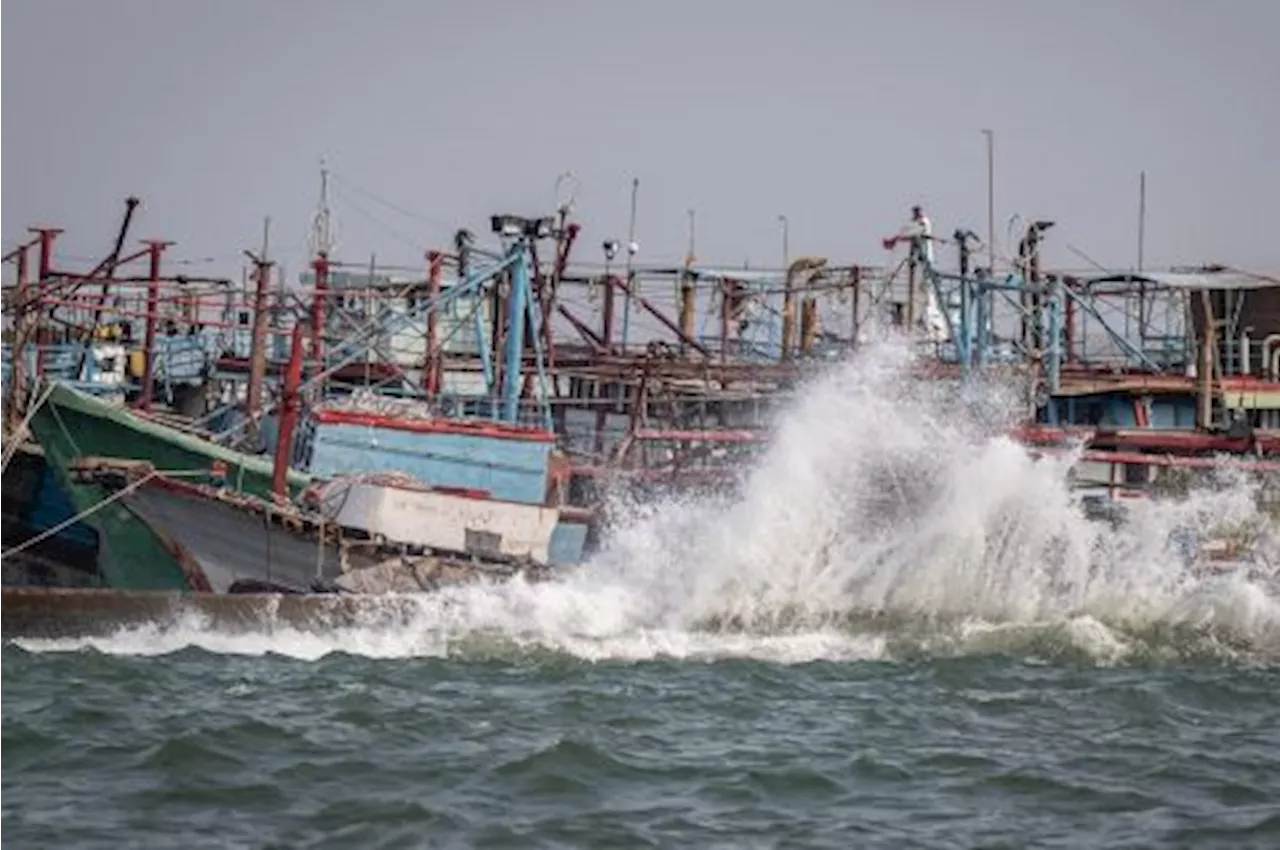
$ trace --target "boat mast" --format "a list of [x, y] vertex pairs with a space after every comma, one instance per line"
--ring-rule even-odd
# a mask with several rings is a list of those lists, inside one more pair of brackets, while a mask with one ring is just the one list
[[[328, 296], [328, 274], [332, 253], [336, 246], [336, 239], [328, 195], [329, 173], [323, 158], [320, 164], [320, 193], [316, 215], [313, 220], [311, 244], [313, 257], [314, 285], [311, 320], [312, 326], [312, 347], [313, 357], [317, 362], [317, 368], [323, 372], [324, 366], [323, 336], [326, 323], [326, 300]], [[320, 389], [323, 395], [323, 384]]]

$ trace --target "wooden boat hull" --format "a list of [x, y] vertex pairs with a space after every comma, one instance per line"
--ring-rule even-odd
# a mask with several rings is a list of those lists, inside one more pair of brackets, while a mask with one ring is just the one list
[[[139, 486], [122, 491], [121, 502], [157, 537], [182, 565], [195, 591], [219, 593], [240, 593], [246, 588], [269, 589], [294, 593], [341, 591], [372, 594], [422, 591], [479, 577], [509, 577], [519, 572], [549, 574], [549, 568], [523, 554], [514, 558], [499, 552], [441, 551], [439, 547], [386, 540], [333, 523], [321, 515], [226, 490], [159, 477], [136, 479]], [[116, 484], [128, 488], [123, 478]]]
[[339, 551], [335, 545], [320, 543], [318, 538], [288, 528], [260, 512], [250, 512], [228, 500], [214, 499], [199, 488], [157, 478], [121, 499], [125, 506], [142, 522], [186, 565], [186, 574], [199, 576], [192, 589], [217, 593], [229, 593], [238, 582], [258, 582], [304, 592], [316, 584], [334, 580], [341, 571]]

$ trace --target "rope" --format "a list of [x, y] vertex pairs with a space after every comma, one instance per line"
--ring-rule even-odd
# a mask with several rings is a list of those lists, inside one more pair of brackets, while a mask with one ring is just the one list
[[34, 406], [29, 409], [11, 436], [11, 445], [5, 449], [0, 467], [0, 472], [7, 469], [10, 462], [25, 438], [30, 421], [48, 399], [57, 383], [51, 381]]
[[86, 509], [52, 527], [21, 543], [0, 553], [0, 561], [6, 561], [17, 554], [24, 552], [38, 543], [41, 543], [87, 517], [96, 513], [110, 504], [118, 501], [155, 477], [159, 472], [152, 470], [133, 483], [115, 493], [110, 495], [94, 506]]
[[146, 475], [93, 506], [73, 516], [18, 545], [0, 554], [0, 560], [23, 551], [57, 534], [66, 528], [86, 518], [134, 491], [153, 478], [162, 475], [170, 477], [207, 475], [206, 470], [164, 472], [159, 470], [151, 470]]

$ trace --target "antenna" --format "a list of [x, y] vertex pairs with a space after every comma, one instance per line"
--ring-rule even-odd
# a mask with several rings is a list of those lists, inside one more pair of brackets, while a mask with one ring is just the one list
[[994, 225], [995, 221], [994, 198], [994, 131], [990, 129], [983, 129], [982, 132], [986, 140], [987, 168], [987, 229], [989, 274], [994, 277], [995, 273], [995, 232]]
[[313, 219], [310, 246], [312, 254], [323, 254], [327, 256], [331, 255], [336, 246], [335, 229], [328, 195], [329, 173], [323, 158], [320, 164], [320, 193], [316, 213]]
[[1139, 187], [1139, 208], [1137, 242], [1137, 272], [1142, 273], [1144, 269], [1145, 230], [1146, 210], [1146, 178], [1145, 169], [1140, 172]]
[[[1144, 268], [1146, 209], [1146, 177], [1145, 170], [1141, 170], [1139, 178], [1139, 200], [1137, 246], [1137, 271], [1139, 275], [1143, 274]], [[1139, 283], [1138, 302], [1138, 316], [1139, 336], [1140, 340], [1146, 341], [1146, 285], [1145, 280]]]

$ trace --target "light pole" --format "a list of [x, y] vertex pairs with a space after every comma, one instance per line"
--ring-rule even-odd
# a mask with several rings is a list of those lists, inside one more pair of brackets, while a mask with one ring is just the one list
[[994, 231], [994, 134], [990, 128], [981, 130], [986, 139], [987, 161], [987, 188], [988, 224], [987, 233], [989, 268], [988, 273], [994, 277], [995, 250]]
[[635, 237], [637, 199], [639, 182], [638, 178], [633, 178], [631, 191], [630, 210], [628, 233], [627, 255], [625, 273], [627, 287], [624, 304], [622, 331], [622, 344], [624, 351], [628, 341], [632, 286], [636, 286], [634, 279], [633, 264], [634, 258], [639, 249]]
[[619, 243], [615, 240], [607, 240], [602, 243], [602, 249], [605, 259], [603, 283], [604, 287], [602, 313], [602, 327], [601, 336], [607, 353], [612, 345], [614, 318], [614, 300], [615, 296], [612, 278], [612, 263], [616, 257], [619, 249]]

